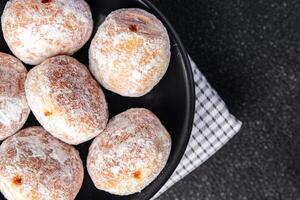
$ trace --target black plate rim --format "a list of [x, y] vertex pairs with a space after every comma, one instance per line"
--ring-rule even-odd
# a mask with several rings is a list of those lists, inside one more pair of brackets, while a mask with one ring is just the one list
[[195, 88], [193, 75], [190, 61], [186, 50], [179, 36], [169, 21], [162, 13], [154, 4], [147, 0], [138, 0], [156, 12], [161, 19], [162, 19], [164, 24], [166, 24], [171, 33], [174, 37], [179, 49], [182, 56], [185, 68], [186, 74], [184, 75], [186, 80], [188, 80], [187, 95], [189, 99], [188, 108], [188, 113], [189, 117], [187, 129], [184, 134], [186, 134], [185, 140], [182, 144], [180, 152], [178, 157], [168, 169], [169, 170], [164, 173], [166, 174], [164, 179], [160, 182], [155, 185], [153, 185], [153, 188], [151, 194], [146, 198], [150, 198], [149, 199], [155, 195], [163, 186], [171, 176], [177, 167], [182, 158], [188, 144], [191, 134], [193, 124], [195, 108]]

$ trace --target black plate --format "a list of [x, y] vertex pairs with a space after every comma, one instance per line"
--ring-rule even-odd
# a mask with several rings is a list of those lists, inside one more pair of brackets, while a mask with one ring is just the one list
[[[158, 17], [167, 28], [171, 42], [171, 48], [172, 55], [170, 65], [166, 74], [157, 86], [151, 92], [144, 96], [139, 98], [131, 98], [121, 97], [104, 89], [111, 117], [127, 109], [135, 107], [144, 107], [149, 109], [157, 115], [170, 133], [172, 138], [172, 150], [166, 166], [157, 179], [153, 182], [140, 193], [122, 197], [109, 194], [105, 192], [96, 189], [93, 184], [85, 168], [85, 175], [82, 187], [76, 199], [81, 200], [94, 200], [98, 199], [109, 200], [113, 199], [116, 200], [139, 199], [137, 200], [149, 199], [159, 190], [172, 174], [179, 162], [184, 152], [190, 136], [194, 112], [194, 104], [195, 100], [194, 93], [194, 87], [191, 69], [186, 52], [178, 36], [168, 21], [154, 5], [148, 1], [136, 0], [87, 0], [90, 6], [92, 11], [95, 26], [94, 33], [105, 18], [111, 11], [121, 8], [137, 7], [145, 9]], [[90, 40], [83, 48], [73, 56], [86, 65], [88, 65], [88, 49], [90, 44]], [[86, 158], [91, 141], [81, 144], [76, 147], [79, 151], [84, 164], [86, 164]], [[0, 51], [12, 54], [4, 41], [1, 30], [0, 37]], [[31, 113], [29, 118], [25, 125], [27, 127], [39, 124]], [[0, 13], [1, 15], [7, 0], [0, 0]], [[0, 193], [0, 200], [4, 200], [4, 198]], [[26, 65], [28, 70], [33, 67]]]

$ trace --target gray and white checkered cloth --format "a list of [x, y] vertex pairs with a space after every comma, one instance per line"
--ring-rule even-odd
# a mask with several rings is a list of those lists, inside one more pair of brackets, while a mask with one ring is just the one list
[[240, 130], [242, 123], [230, 114], [225, 104], [214, 89], [210, 85], [202, 73], [198, 69], [194, 62], [191, 60], [191, 64], [194, 77], [196, 98], [195, 107], [195, 113], [192, 132], [190, 140], [184, 155], [178, 166], [173, 174], [170, 178], [157, 194], [152, 198], [155, 199], [160, 195], [203, 163], [217, 151], [235, 135]]

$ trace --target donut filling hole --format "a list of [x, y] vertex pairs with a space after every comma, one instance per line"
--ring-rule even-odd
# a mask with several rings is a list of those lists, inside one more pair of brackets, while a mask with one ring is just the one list
[[48, 111], [44, 111], [44, 115], [47, 117], [52, 115], [52, 112]]
[[14, 176], [12, 180], [12, 183], [16, 186], [20, 186], [22, 183], [22, 178], [21, 177], [17, 175], [18, 176]]
[[138, 180], [142, 179], [141, 178], [141, 172], [139, 171], [137, 171], [133, 173], [134, 178]]
[[49, 3], [53, 0], [41, 0], [41, 3]]
[[129, 26], [129, 30], [133, 32], [137, 32], [138, 31], [137, 26], [137, 25], [132, 24], [130, 25]]

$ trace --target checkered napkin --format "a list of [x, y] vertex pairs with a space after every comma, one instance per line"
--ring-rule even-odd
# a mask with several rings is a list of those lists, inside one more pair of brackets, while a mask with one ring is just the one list
[[196, 98], [195, 107], [195, 113], [192, 132], [188, 145], [183, 157], [175, 171], [171, 177], [161, 189], [153, 198], [154, 199], [160, 195], [199, 166], [209, 158], [225, 144], [240, 130], [242, 123], [230, 114], [225, 104], [214, 89], [210, 85], [204, 76], [198, 69], [194, 62], [191, 59], [191, 64], [194, 77]]

